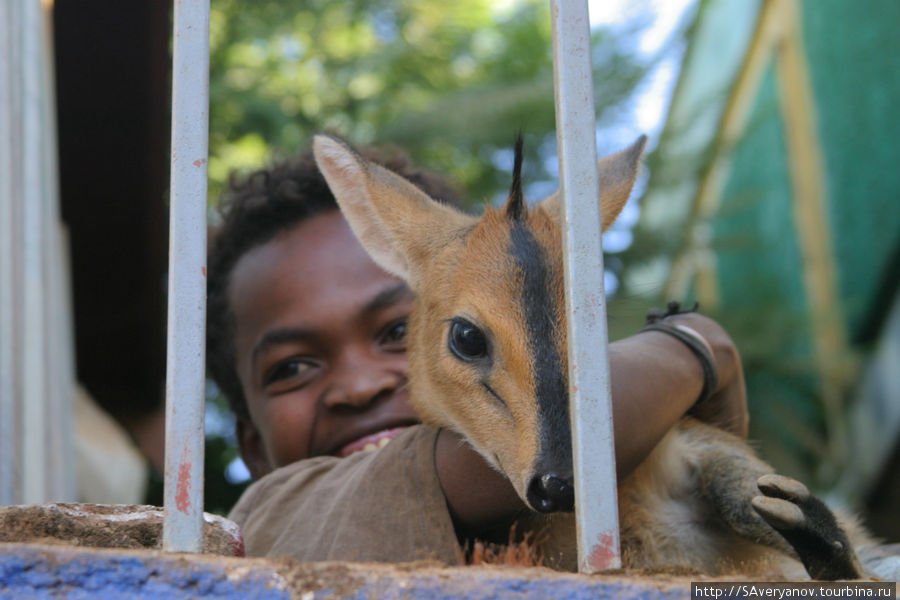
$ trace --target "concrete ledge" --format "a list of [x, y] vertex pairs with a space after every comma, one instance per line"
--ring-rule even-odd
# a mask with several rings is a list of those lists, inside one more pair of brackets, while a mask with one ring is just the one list
[[89, 599], [102, 598], [153, 599], [220, 598], [276, 600], [365, 599], [371, 598], [428, 600], [442, 598], [480, 599], [486, 598], [582, 600], [604, 598], [646, 599], [682, 599], [689, 596], [690, 577], [661, 575], [649, 577], [591, 576], [558, 573], [545, 569], [527, 569], [507, 567], [439, 567], [430, 562], [398, 565], [345, 563], [300, 563], [284, 559], [246, 559], [197, 555], [170, 554], [149, 550], [109, 550], [50, 545], [0, 543], [0, 600], [23, 600], [51, 598]]
[[[0, 542], [63, 544], [82, 547], [134, 549], [161, 549], [162, 537], [165, 510], [159, 507], [144, 505], [119, 505], [72, 503], [49, 503], [13, 506], [0, 506]], [[227, 556], [244, 556], [244, 551], [242, 539], [237, 525], [221, 516], [204, 513], [202, 549], [204, 554], [213, 554]]]

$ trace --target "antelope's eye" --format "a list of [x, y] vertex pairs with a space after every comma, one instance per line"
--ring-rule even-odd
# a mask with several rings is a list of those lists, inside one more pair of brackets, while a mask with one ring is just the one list
[[470, 361], [483, 357], [487, 354], [487, 341], [483, 332], [476, 326], [470, 322], [459, 318], [454, 318], [451, 322], [448, 341], [448, 345], [451, 351], [459, 358], [463, 360]]

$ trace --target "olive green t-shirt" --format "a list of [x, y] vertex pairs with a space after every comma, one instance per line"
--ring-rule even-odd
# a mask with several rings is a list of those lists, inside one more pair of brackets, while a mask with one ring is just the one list
[[434, 450], [438, 430], [420, 425], [403, 432], [380, 450], [356, 453], [345, 458], [319, 457], [300, 461], [276, 470], [250, 485], [228, 516], [240, 526], [247, 556], [287, 556], [303, 561], [357, 561], [402, 562], [431, 559], [452, 565], [460, 564], [461, 554], [452, 522], [434, 465]]

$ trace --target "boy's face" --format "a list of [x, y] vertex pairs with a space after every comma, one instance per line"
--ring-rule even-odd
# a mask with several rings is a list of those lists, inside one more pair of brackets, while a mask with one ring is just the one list
[[312, 217], [265, 244], [248, 251], [234, 267], [228, 293], [229, 304], [235, 317], [235, 364], [247, 401], [251, 421], [238, 418], [238, 439], [242, 456], [255, 479], [278, 467], [316, 455], [347, 455], [398, 433], [392, 430], [414, 424], [418, 419], [408, 403], [406, 344], [406, 325], [414, 297], [405, 284], [376, 267], [359, 244], [339, 211], [335, 210]]

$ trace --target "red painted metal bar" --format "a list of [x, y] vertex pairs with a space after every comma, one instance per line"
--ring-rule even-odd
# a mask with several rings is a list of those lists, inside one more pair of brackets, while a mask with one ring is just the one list
[[163, 547], [167, 551], [199, 552], [202, 546], [203, 499], [206, 278], [206, 220], [209, 83], [209, 0], [175, 0], [174, 11], [173, 95], [169, 270], [168, 340], [166, 392], [166, 439]]

